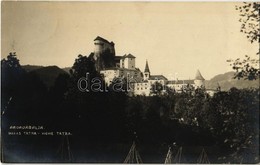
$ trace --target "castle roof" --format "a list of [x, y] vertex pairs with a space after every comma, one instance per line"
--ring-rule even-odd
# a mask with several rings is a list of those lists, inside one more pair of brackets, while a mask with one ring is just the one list
[[149, 66], [148, 65], [148, 61], [146, 59], [146, 63], [144, 72], [149, 72], [150, 74]]
[[194, 80], [171, 80], [170, 82], [169, 80], [167, 84], [194, 84]]
[[97, 40], [105, 42], [111, 44], [112, 43], [113, 45], [113, 42], [110, 43], [109, 41], [99, 36], [98, 36], [93, 40], [96, 41]]
[[195, 80], [205, 80], [202, 76], [199, 70], [198, 69], [195, 77]]
[[149, 80], [167, 80], [167, 78], [162, 75], [151, 75], [149, 78]]
[[137, 58], [131, 54], [127, 54], [129, 55], [124, 55], [123, 58]]
[[126, 54], [122, 56], [115, 56], [116, 61], [117, 60], [127, 58], [137, 58], [131, 54], [126, 55], [128, 54]]

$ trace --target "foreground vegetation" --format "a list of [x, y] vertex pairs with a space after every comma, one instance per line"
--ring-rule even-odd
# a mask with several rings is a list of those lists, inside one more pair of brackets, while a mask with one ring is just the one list
[[[91, 155], [91, 151], [101, 155], [107, 149], [116, 155], [120, 151], [127, 152], [134, 139], [141, 149], [140, 154], [149, 155], [152, 151], [165, 157], [168, 147], [175, 143], [179, 146], [189, 147], [194, 146], [194, 148], [189, 150], [189, 154], [198, 147], [213, 148], [210, 152], [214, 163], [254, 163], [259, 162], [259, 89], [240, 89], [232, 88], [228, 91], [220, 91], [211, 98], [203, 89], [193, 90], [186, 90], [181, 93], [168, 92], [167, 95], [157, 95], [149, 97], [141, 96], [129, 97], [126, 92], [115, 92], [108, 88], [109, 92], [82, 92], [78, 90], [77, 83], [78, 79], [85, 76], [88, 71], [92, 77], [102, 77], [95, 70], [94, 62], [86, 56], [79, 56], [75, 61], [70, 74], [62, 74], [56, 79], [54, 85], [48, 89], [36, 74], [25, 72], [21, 67], [14, 53], [10, 53], [7, 59], [1, 60], [2, 78], [1, 84], [2, 92], [1, 102], [2, 108], [2, 132], [4, 140], [4, 151], [11, 151], [14, 144], [22, 143], [27, 145], [20, 147], [18, 151], [39, 150], [44, 149], [55, 153], [58, 147], [60, 137], [53, 137], [41, 136], [36, 138], [29, 136], [8, 136], [7, 133], [11, 125], [39, 125], [50, 131], [67, 131], [72, 133], [71, 140], [71, 150], [74, 150], [74, 158], [81, 154]], [[96, 160], [90, 160], [94, 162], [106, 161], [105, 157], [96, 156]], [[14, 156], [6, 154], [5, 158], [10, 161], [14, 160]], [[87, 158], [81, 158], [79, 162], [90, 162]], [[187, 162], [197, 163], [195, 159]], [[36, 161], [53, 161], [40, 159]], [[32, 156], [29, 160], [33, 160]]]

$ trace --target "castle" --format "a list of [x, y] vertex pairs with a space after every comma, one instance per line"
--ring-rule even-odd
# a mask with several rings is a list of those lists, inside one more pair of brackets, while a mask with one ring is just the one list
[[[114, 43], [107, 40], [99, 36], [94, 39], [94, 52], [92, 53], [92, 57], [95, 61], [96, 68], [104, 78], [106, 85], [110, 85], [113, 82], [114, 78], [126, 78], [131, 81], [131, 90], [130, 92], [134, 95], [142, 95], [149, 96], [153, 95], [152, 88], [155, 83], [160, 83], [163, 87], [167, 87], [177, 92], [181, 92], [185, 87], [190, 86], [194, 87], [195, 89], [201, 87], [205, 87], [205, 80], [198, 69], [194, 80], [168, 80], [165, 76], [161, 75], [151, 75], [150, 69], [147, 60], [146, 62], [144, 72], [141, 72], [140, 69], [135, 66], [135, 62], [136, 58], [133, 54], [126, 54], [122, 56], [116, 56], [115, 53]], [[163, 88], [161, 92], [164, 93], [166, 92], [166, 88]]]

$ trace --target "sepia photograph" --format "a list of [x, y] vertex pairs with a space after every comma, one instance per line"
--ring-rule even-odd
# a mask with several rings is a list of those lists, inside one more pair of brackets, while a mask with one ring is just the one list
[[260, 19], [260, 2], [180, 2], [138, 1], [118, 2], [62, 1], [1, 1], [1, 163], [68, 163], [153, 164], [259, 164], [259, 91]]

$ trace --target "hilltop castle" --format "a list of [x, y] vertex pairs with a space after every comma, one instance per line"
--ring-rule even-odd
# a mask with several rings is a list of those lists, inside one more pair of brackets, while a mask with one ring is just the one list
[[[99, 36], [94, 39], [94, 51], [91, 55], [95, 61], [96, 69], [104, 76], [105, 84], [110, 85], [115, 78], [126, 78], [131, 79], [131, 84], [132, 90], [131, 92], [135, 95], [143, 95], [148, 96], [152, 95], [152, 85], [157, 82], [166, 87], [173, 89], [177, 92], [182, 91], [185, 87], [189, 86], [193, 86], [194, 88], [205, 87], [205, 80], [198, 69], [194, 80], [181, 80], [169, 81], [165, 76], [161, 75], [151, 75], [150, 69], [147, 60], [146, 62], [144, 72], [141, 72], [140, 69], [135, 66], [135, 62], [136, 58], [133, 54], [127, 54], [120, 56], [116, 56], [115, 51], [114, 43], [107, 40]], [[165, 88], [164, 88], [162, 92], [165, 92]]]

